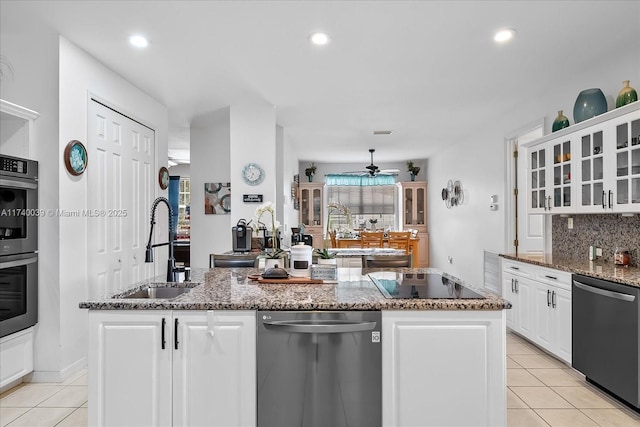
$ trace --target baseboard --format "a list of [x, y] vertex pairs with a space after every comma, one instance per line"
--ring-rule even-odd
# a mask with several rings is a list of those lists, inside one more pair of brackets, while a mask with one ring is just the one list
[[25, 382], [42, 383], [60, 383], [65, 381], [79, 371], [87, 367], [87, 356], [80, 359], [64, 368], [60, 371], [34, 371], [23, 378]]

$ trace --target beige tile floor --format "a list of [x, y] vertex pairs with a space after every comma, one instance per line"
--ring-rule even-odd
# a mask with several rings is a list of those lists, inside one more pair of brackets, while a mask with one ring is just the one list
[[584, 376], [517, 335], [509, 333], [507, 337], [507, 411], [508, 427], [550, 426], [555, 427], [586, 427], [590, 426], [615, 427], [640, 427], [640, 415], [629, 409], [585, 381]]
[[[640, 427], [640, 416], [586, 382], [581, 374], [514, 334], [507, 334], [507, 407], [508, 427], [546, 426], [559, 427], [597, 426], [606, 427]], [[62, 384], [24, 383], [0, 395], [0, 427], [30, 426], [57, 426], [61, 427], [78, 426], [87, 427], [87, 371], [82, 371]]]
[[23, 383], [5, 392], [0, 395], [0, 426], [16, 427], [20, 426], [37, 427], [48, 427], [52, 426], [65, 427], [84, 427], [88, 426], [87, 385], [87, 375], [86, 370], [82, 370], [62, 383]]

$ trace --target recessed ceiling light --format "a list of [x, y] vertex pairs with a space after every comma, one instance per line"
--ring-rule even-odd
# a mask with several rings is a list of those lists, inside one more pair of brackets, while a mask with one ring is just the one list
[[140, 35], [134, 35], [129, 37], [129, 41], [133, 46], [141, 48], [147, 47], [149, 43], [147, 39], [144, 37]]
[[308, 37], [311, 43], [315, 45], [320, 45], [320, 46], [328, 44], [330, 40], [328, 34], [321, 32], [317, 32], [312, 34]]
[[516, 33], [517, 32], [513, 29], [502, 29], [497, 32], [494, 37], [494, 40], [497, 42], [503, 43], [508, 41], [515, 37]]

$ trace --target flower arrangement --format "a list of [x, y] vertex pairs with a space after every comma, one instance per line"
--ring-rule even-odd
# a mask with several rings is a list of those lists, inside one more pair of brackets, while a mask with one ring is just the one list
[[282, 258], [285, 252], [284, 250], [277, 248], [273, 248], [275, 249], [271, 252], [265, 254], [265, 258], [270, 259], [277, 259]]
[[267, 202], [262, 204], [256, 208], [255, 216], [254, 220], [256, 224], [260, 227], [260, 225], [265, 226], [261, 221], [262, 216], [267, 212], [271, 214], [271, 227], [274, 253], [275, 252], [279, 251], [278, 244], [277, 232], [280, 226], [280, 222], [275, 219], [275, 210], [272, 202]]
[[408, 161], [407, 164], [407, 170], [410, 174], [415, 175], [417, 175], [420, 171], [420, 167], [414, 165], [412, 161]]
[[309, 179], [310, 183], [314, 174], [315, 175], [317, 168], [314, 163], [313, 161], [309, 167], [305, 169], [305, 174]]

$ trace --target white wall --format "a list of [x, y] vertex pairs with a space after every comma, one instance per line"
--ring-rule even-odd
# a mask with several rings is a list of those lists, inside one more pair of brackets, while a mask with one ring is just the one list
[[[483, 281], [483, 249], [504, 252], [505, 233], [504, 202], [509, 195], [505, 183], [505, 136], [541, 117], [545, 117], [545, 134], [550, 133], [552, 122], [561, 108], [574, 125], [572, 113], [575, 100], [581, 90], [598, 86], [606, 96], [611, 111], [615, 106], [615, 98], [622, 87], [622, 80], [630, 80], [640, 85], [640, 53], [617, 50], [615, 45], [596, 62], [590, 63], [580, 75], [565, 76], [559, 67], [557, 85], [540, 91], [533, 88], [530, 93], [524, 91], [513, 94], [513, 103], [509, 105], [493, 105], [489, 99], [487, 107], [495, 112], [495, 118], [480, 128], [469, 129], [469, 138], [463, 142], [441, 141], [442, 151], [428, 160], [427, 177], [429, 184], [429, 218], [431, 266], [453, 274], [467, 281], [481, 285]], [[449, 179], [461, 180], [465, 193], [465, 205], [447, 210], [439, 193]], [[498, 211], [489, 211], [489, 196], [493, 194], [498, 194], [500, 207]], [[522, 113], [518, 106], [525, 103], [528, 111], [537, 111], [536, 117]], [[463, 127], [465, 118], [461, 117], [459, 122]], [[454, 263], [447, 263], [450, 255]]]
[[[204, 184], [214, 182], [232, 182], [232, 195], [235, 190], [231, 179], [230, 148], [230, 108], [225, 108], [196, 117], [192, 120], [190, 129], [191, 187], [190, 199], [191, 203], [190, 223], [191, 227], [190, 250], [190, 263], [192, 268], [209, 268], [209, 253], [220, 253], [231, 250], [231, 215], [204, 215]], [[232, 198], [231, 209], [232, 215], [237, 205]]]
[[[122, 113], [139, 121], [154, 129], [156, 137], [156, 164], [167, 165], [168, 113], [165, 107], [135, 87], [67, 40], [61, 36], [60, 41], [59, 145], [57, 158], [61, 158], [68, 140], [77, 139], [86, 143], [88, 136], [87, 124], [89, 95], [95, 95]], [[60, 221], [60, 233], [62, 237], [59, 244], [60, 264], [60, 330], [61, 370], [66, 369], [86, 357], [87, 346], [86, 311], [78, 309], [78, 303], [87, 298], [87, 222], [96, 219], [77, 217], [62, 217]], [[87, 209], [87, 201], [91, 186], [87, 181], [87, 173], [77, 177], [70, 176], [64, 167], [59, 167], [59, 194], [60, 208], [68, 210]], [[151, 193], [167, 195], [163, 192], [155, 184]], [[163, 263], [156, 263], [157, 268], [162, 267]]]
[[[326, 182], [325, 174], [337, 174], [345, 172], [358, 171], [366, 171], [365, 167], [370, 163], [370, 160], [365, 162], [342, 162], [338, 163], [314, 162], [317, 167], [316, 173], [313, 178], [313, 182]], [[381, 170], [388, 169], [398, 169], [399, 173], [396, 177], [396, 182], [410, 181], [410, 175], [407, 169], [406, 161], [400, 162], [384, 162], [383, 159], [376, 159], [374, 155], [374, 164], [378, 166]], [[427, 174], [427, 160], [423, 159], [411, 159], [415, 165], [421, 168], [416, 180], [425, 182]], [[307, 161], [301, 161], [299, 164], [300, 178], [301, 182], [308, 182], [308, 178], [305, 174], [305, 169], [309, 167], [311, 163]]]
[[170, 176], [178, 176], [182, 178], [186, 178], [190, 177], [190, 164], [179, 164], [168, 168]]

